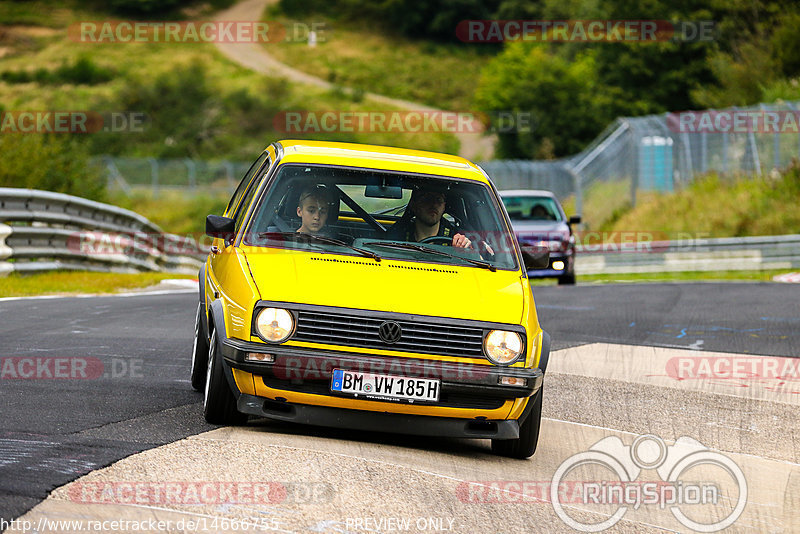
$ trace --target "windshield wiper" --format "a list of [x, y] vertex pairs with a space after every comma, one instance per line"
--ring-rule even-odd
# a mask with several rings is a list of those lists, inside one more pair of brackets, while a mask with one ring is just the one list
[[263, 232], [256, 235], [260, 238], [275, 238], [292, 239], [306, 243], [315, 242], [329, 244], [349, 248], [365, 256], [373, 259], [377, 262], [380, 262], [382, 258], [378, 254], [350, 245], [345, 242], [338, 239], [311, 234], [295, 232]]
[[467, 258], [452, 254], [442, 251], [429, 248], [419, 244], [388, 241], [373, 241], [364, 243], [367, 246], [383, 246], [391, 248], [414, 250], [431, 254], [440, 255], [465, 261], [471, 264], [488, 269], [492, 272], [496, 272], [496, 267], [488, 262], [484, 261]]

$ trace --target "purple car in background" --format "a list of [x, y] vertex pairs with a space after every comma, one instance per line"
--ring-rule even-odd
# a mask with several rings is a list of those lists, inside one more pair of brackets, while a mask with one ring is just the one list
[[541, 190], [509, 190], [499, 192], [511, 220], [514, 232], [523, 251], [527, 248], [534, 249], [545, 244], [551, 253], [548, 268], [528, 271], [528, 276], [532, 278], [557, 278], [559, 284], [575, 284], [575, 240], [572, 225], [580, 223], [581, 216], [567, 217], [562, 207], [553, 193]]

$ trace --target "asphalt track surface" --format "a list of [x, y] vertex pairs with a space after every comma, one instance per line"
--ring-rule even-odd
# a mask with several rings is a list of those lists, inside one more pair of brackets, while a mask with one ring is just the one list
[[[202, 421], [199, 393], [193, 392], [187, 380], [196, 293], [188, 293], [121, 297], [64, 298], [0, 301], [0, 344], [4, 366], [0, 387], [0, 519], [16, 518], [44, 499], [55, 488], [124, 457], [214, 429]], [[537, 286], [534, 291], [542, 325], [553, 337], [553, 350], [605, 343], [795, 357], [800, 354], [800, 286], [784, 284], [699, 283], [695, 284], [623, 284], [619, 285]], [[12, 375], [31, 370], [20, 366], [21, 358], [32, 358], [41, 366], [41, 358], [79, 359], [88, 378], [32, 379]], [[473, 446], [448, 440], [422, 444], [417, 438], [400, 437], [385, 440], [405, 447], [473, 453]], [[279, 430], [289, 436], [349, 439], [347, 432], [324, 429], [303, 430], [283, 424]], [[587, 409], [568, 419], [587, 425], [604, 416]], [[356, 438], [367, 444], [385, 439], [360, 432]], [[617, 421], [613, 428], [637, 427], [633, 422]], [[57, 372], [54, 367], [40, 367], [39, 373]]]

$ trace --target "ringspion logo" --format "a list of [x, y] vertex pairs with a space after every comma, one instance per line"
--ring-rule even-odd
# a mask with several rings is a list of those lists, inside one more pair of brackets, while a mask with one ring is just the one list
[[[651, 435], [640, 435], [634, 439], [631, 445], [625, 445], [619, 437], [611, 436], [598, 441], [587, 450], [569, 457], [557, 469], [550, 484], [550, 500], [556, 513], [565, 524], [580, 532], [599, 532], [615, 526], [630, 510], [635, 510], [643, 506], [656, 506], [662, 509], [667, 508], [678, 522], [685, 527], [699, 532], [717, 532], [730, 526], [741, 516], [747, 503], [748, 489], [744, 473], [734, 461], [723, 454], [709, 449], [693, 438], [682, 436], [670, 447], [661, 438]], [[582, 478], [580, 500], [583, 509], [606, 509], [610, 505], [614, 510], [608, 518], [591, 524], [585, 518], [571, 515], [564, 504], [574, 503], [574, 494], [570, 501], [564, 501], [560, 487], [569, 482], [572, 471]], [[692, 514], [686, 514], [694, 508], [714, 509], [708, 516], [710, 522], [704, 522]], [[638, 480], [642, 473], [654, 470], [660, 480]], [[712, 480], [695, 480], [696, 473], [702, 473], [701, 477], [712, 477]]]

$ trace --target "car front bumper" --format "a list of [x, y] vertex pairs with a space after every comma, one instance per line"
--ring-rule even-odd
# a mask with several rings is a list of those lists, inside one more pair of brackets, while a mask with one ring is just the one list
[[[558, 277], [575, 272], [574, 271], [574, 255], [570, 253], [556, 252], [551, 252], [550, 254], [548, 268], [540, 269], [528, 270], [527, 274], [529, 278], [547, 278]], [[557, 270], [552, 268], [553, 263], [557, 261], [562, 261], [565, 265], [565, 269]]]
[[240, 412], [272, 419], [311, 425], [359, 430], [379, 431], [414, 435], [487, 439], [515, 439], [519, 437], [519, 423], [515, 420], [493, 420], [452, 418], [355, 410], [281, 402], [252, 395], [240, 394], [237, 407]]
[[[543, 370], [538, 368], [502, 367], [469, 363], [433, 361], [419, 358], [391, 357], [309, 349], [223, 339], [220, 348], [227, 367], [252, 376], [255, 385], [269, 391], [269, 396], [240, 391], [238, 409], [245, 413], [276, 419], [316, 425], [391, 431], [422, 435], [506, 439], [518, 437], [518, 421], [504, 418], [514, 401], [527, 399], [539, 391], [543, 381]], [[360, 409], [351, 395], [337, 393], [330, 390], [333, 368], [360, 372], [437, 379], [442, 382], [439, 402], [416, 401], [412, 404], [388, 400], [356, 401], [371, 404], [370, 409]], [[273, 363], [247, 362], [244, 357], [251, 352], [272, 354], [276, 358]], [[499, 383], [501, 377], [525, 378], [525, 385], [506, 386]], [[407, 413], [412, 408], [416, 411], [428, 409], [432, 413]]]

